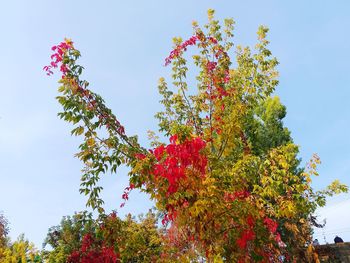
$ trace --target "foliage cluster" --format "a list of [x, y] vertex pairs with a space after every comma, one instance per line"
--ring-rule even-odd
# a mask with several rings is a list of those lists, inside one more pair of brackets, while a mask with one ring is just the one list
[[[208, 24], [202, 29], [197, 23], [193, 22], [193, 35], [188, 39], [174, 38], [174, 47], [164, 64], [171, 67], [172, 72], [170, 84], [162, 77], [159, 82], [159, 92], [162, 97], [163, 111], [156, 114], [161, 137], [169, 138], [169, 143], [163, 142], [152, 132], [151, 150], [141, 146], [136, 136], [128, 136], [125, 129], [100, 96], [89, 89], [89, 83], [81, 78], [83, 67], [77, 63], [81, 53], [74, 47], [72, 40], [67, 40], [52, 48], [51, 64], [43, 68], [50, 76], [57, 67], [61, 73], [58, 101], [64, 107], [59, 117], [75, 125], [71, 133], [84, 138], [77, 156], [84, 164], [80, 192], [88, 197], [87, 205], [99, 212], [101, 218], [94, 220], [87, 214], [64, 218], [60, 226], [50, 229], [47, 241], [54, 249], [47, 255], [49, 262], [142, 262], [192, 262], [202, 260], [209, 262], [278, 262], [283, 258], [288, 262], [304, 262], [316, 260], [312, 252], [311, 242], [312, 226], [315, 222], [313, 214], [318, 206], [324, 206], [326, 196], [348, 191], [347, 187], [336, 180], [324, 191], [315, 191], [311, 186], [312, 176], [318, 176], [316, 169], [321, 160], [315, 154], [305, 169], [300, 167], [299, 152], [282, 120], [286, 114], [286, 109], [274, 94], [275, 89], [278, 84], [277, 60], [268, 48], [267, 27], [259, 27], [257, 45], [253, 48], [238, 46], [234, 49], [233, 36], [234, 23], [233, 19], [225, 19], [222, 26], [214, 17], [214, 10], [208, 10]], [[129, 178], [130, 183], [122, 196], [127, 201], [130, 190], [137, 189], [149, 194], [161, 216], [163, 227], [157, 227], [155, 217], [151, 212], [138, 223], [131, 216], [124, 221], [113, 215], [106, 216], [100, 193], [103, 189], [98, 183], [103, 174], [116, 171], [121, 164], [130, 167]], [[194, 50], [190, 57], [187, 52], [190, 48]]]

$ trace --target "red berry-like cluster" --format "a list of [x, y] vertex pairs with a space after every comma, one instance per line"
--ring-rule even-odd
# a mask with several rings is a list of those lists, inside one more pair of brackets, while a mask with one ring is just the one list
[[165, 66], [169, 65], [173, 59], [179, 56], [182, 51], [186, 51], [188, 46], [195, 45], [198, 39], [198, 37], [197, 36], [193, 36], [181, 44], [177, 46], [174, 50], [172, 50], [170, 54], [165, 60]]
[[53, 73], [53, 68], [57, 68], [60, 63], [60, 70], [63, 75], [61, 76], [64, 77], [68, 71], [67, 65], [63, 63], [62, 63], [64, 55], [69, 49], [73, 48], [73, 42], [67, 39], [66, 40], [62, 42], [58, 45], [51, 48], [55, 53], [51, 55], [51, 61], [49, 65], [43, 67], [43, 70], [47, 72], [45, 73], [48, 75], [52, 75]]
[[217, 62], [213, 62], [209, 61], [208, 63], [207, 61], [207, 71], [211, 73], [213, 72], [217, 65]]
[[[78, 76], [75, 78], [68, 78], [67, 75], [69, 69], [66, 64], [64, 58], [70, 54], [66, 53], [70, 50], [74, 50], [73, 43], [71, 40], [66, 39], [62, 42], [60, 44], [56, 45], [51, 48], [54, 52], [51, 56], [51, 61], [49, 65], [43, 67], [43, 69], [49, 76], [53, 74], [53, 69], [58, 68], [62, 74], [62, 78], [69, 82], [71, 86], [75, 87], [76, 94], [80, 95], [86, 103], [88, 110], [97, 112], [97, 116], [102, 125], [104, 125], [108, 128], [113, 127], [117, 133], [121, 136], [125, 136], [125, 129], [123, 125], [116, 119], [111, 116], [108, 112], [100, 111], [95, 110], [97, 106], [96, 97], [92, 92], [82, 85], [82, 82], [77, 80]], [[69, 72], [72, 73], [72, 71]]]
[[124, 201], [120, 206], [120, 207], [124, 207], [125, 206], [125, 202], [129, 199], [129, 194], [135, 187], [135, 185], [131, 183], [130, 184], [130, 185], [124, 189], [124, 194], [123, 192], [122, 198]]
[[240, 190], [233, 193], [229, 193], [227, 191], [224, 195], [224, 200], [228, 202], [231, 202], [237, 200], [242, 200], [250, 196], [250, 193], [246, 190]]
[[[156, 182], [163, 186], [164, 178], [167, 183], [167, 188], [165, 193], [165, 197], [168, 197], [175, 193], [182, 187], [182, 190], [186, 190], [184, 187], [189, 174], [198, 176], [200, 178], [204, 178], [206, 174], [208, 160], [203, 151], [206, 146], [206, 142], [202, 139], [198, 137], [184, 140], [183, 142], [179, 142], [177, 134], [170, 137], [170, 144], [166, 145], [161, 145], [149, 151], [151, 155], [151, 159], [155, 159], [155, 162], [152, 164], [149, 172], [155, 177]], [[177, 205], [173, 205], [167, 204], [165, 208], [166, 212], [162, 221], [163, 225], [175, 219], [177, 215], [177, 207], [186, 207], [189, 205], [186, 199], [183, 200], [179, 200]], [[129, 191], [134, 187], [127, 187], [123, 195], [123, 199], [127, 201]], [[134, 155], [137, 160], [144, 160], [147, 155], [139, 153]]]
[[170, 54], [165, 60], [165, 66], [169, 65], [174, 58], [178, 57], [181, 53], [181, 52], [186, 51], [188, 46], [191, 46], [196, 45], [197, 41], [207, 40], [211, 43], [213, 44], [217, 44], [219, 42], [213, 37], [203, 38], [197, 35], [194, 35], [187, 40], [185, 41], [181, 44], [177, 46], [176, 47], [176, 48], [172, 50]]
[[69, 263], [113, 263], [120, 262], [120, 255], [117, 253], [115, 253], [113, 247], [106, 246], [105, 244], [100, 244], [91, 234], [87, 234], [83, 237], [80, 250], [72, 252], [67, 261]]
[[188, 139], [181, 143], [177, 143], [177, 136], [175, 135], [170, 137], [170, 144], [166, 146], [162, 145], [151, 151], [152, 152], [157, 161], [153, 166], [152, 173], [157, 177], [165, 178], [168, 182], [167, 196], [174, 193], [179, 189], [179, 181], [186, 178], [186, 171], [189, 170], [195, 171], [201, 176], [205, 176], [207, 164], [207, 159], [205, 155], [200, 152], [206, 147], [206, 142], [199, 138]]
[[264, 223], [269, 231], [273, 234], [276, 234], [277, 229], [278, 225], [277, 222], [269, 218], [265, 218], [264, 221]]
[[247, 220], [248, 228], [243, 231], [240, 238], [236, 241], [237, 245], [242, 249], [246, 249], [248, 242], [254, 240], [256, 235], [253, 229], [254, 228], [255, 220], [250, 216], [248, 216]]

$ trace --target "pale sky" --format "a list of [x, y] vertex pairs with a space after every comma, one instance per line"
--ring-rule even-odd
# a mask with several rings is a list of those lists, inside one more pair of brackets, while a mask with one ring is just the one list
[[[70, 136], [71, 126], [58, 119], [57, 112], [61, 109], [56, 101], [58, 76], [47, 78], [41, 68], [49, 62], [50, 47], [66, 37], [72, 38], [76, 46], [82, 53], [81, 63], [86, 67], [85, 75], [93, 90], [102, 95], [126, 128], [128, 134], [138, 134], [141, 142], [147, 146], [147, 129], [157, 130], [156, 121], [153, 116], [160, 108], [156, 87], [158, 78], [169, 74], [169, 69], [163, 67], [164, 60], [171, 48], [171, 37], [176, 36], [190, 37], [192, 32], [191, 21], [196, 20], [203, 24], [206, 20], [206, 11], [209, 7], [217, 10], [217, 18], [233, 17], [236, 22], [235, 43], [245, 45], [255, 44], [257, 27], [262, 24], [270, 27], [271, 50], [280, 62], [280, 84], [276, 92], [287, 107], [288, 114], [284, 123], [290, 130], [295, 141], [300, 147], [300, 155], [304, 164], [315, 151], [321, 157], [320, 176], [314, 180], [313, 186], [318, 190], [337, 178], [350, 186], [350, 159], [349, 121], [350, 111], [349, 101], [350, 21], [350, 2], [346, 0], [340, 1], [284, 1], [186, 0], [166, 1], [162, 0], [134, 1], [86, 1], [2, 0], [0, 4], [0, 30], [2, 37], [0, 43], [0, 92], [2, 100], [0, 104], [0, 208], [9, 220], [13, 240], [22, 232], [40, 248], [49, 227], [58, 224], [64, 215], [70, 215], [85, 208], [85, 197], [78, 193], [81, 163], [73, 157], [81, 140]], [[318, 211], [320, 218], [327, 217], [328, 224], [324, 231], [328, 242], [333, 242], [334, 235], [338, 234], [346, 241], [350, 241], [350, 195], [343, 195], [332, 200], [327, 207]], [[119, 207], [121, 194], [127, 183], [127, 169], [121, 169], [117, 175], [108, 175], [103, 180], [106, 209], [110, 210]], [[146, 196], [133, 193], [130, 200], [120, 214], [131, 212], [135, 214], [147, 211], [152, 205]]]

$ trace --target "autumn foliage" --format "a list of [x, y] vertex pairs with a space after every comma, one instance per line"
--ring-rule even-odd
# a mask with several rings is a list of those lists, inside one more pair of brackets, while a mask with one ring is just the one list
[[[99, 194], [102, 189], [98, 184], [100, 177], [108, 171], [115, 172], [122, 163], [130, 167], [130, 183], [123, 195], [125, 202], [131, 190], [138, 189], [149, 194], [161, 214], [164, 231], [159, 232], [163, 247], [153, 259], [159, 262], [188, 262], [205, 258], [209, 262], [278, 262], [282, 257], [291, 262], [300, 262], [310, 258], [305, 249], [310, 243], [312, 221], [310, 217], [317, 207], [324, 204], [325, 196], [348, 190], [345, 186], [336, 181], [324, 191], [314, 191], [311, 186], [311, 177], [317, 174], [316, 167], [320, 160], [315, 154], [307, 168], [301, 168], [298, 151], [282, 121], [286, 113], [285, 108], [273, 94], [278, 82], [277, 61], [268, 49], [267, 28], [261, 26], [258, 31], [258, 41], [254, 50], [239, 46], [232, 52], [234, 23], [232, 19], [225, 19], [223, 26], [213, 17], [214, 11], [208, 10], [209, 21], [204, 30], [194, 22], [194, 34], [184, 41], [180, 38], [174, 38], [174, 47], [164, 64], [172, 67], [172, 84], [171, 89], [163, 77], [159, 82], [159, 91], [164, 110], [156, 114], [161, 135], [169, 138], [169, 143], [163, 143], [151, 132], [153, 149], [142, 148], [135, 136], [128, 136], [124, 127], [100, 97], [88, 88], [89, 82], [80, 79], [83, 67], [76, 63], [81, 54], [74, 46], [72, 40], [66, 40], [53, 48], [52, 63], [43, 68], [50, 76], [57, 67], [62, 75], [60, 82], [58, 101], [62, 104], [63, 110], [58, 116], [75, 125], [72, 134], [82, 136], [84, 140], [77, 155], [85, 164], [80, 191], [88, 197], [87, 205], [104, 215], [103, 201]], [[115, 247], [88, 234], [82, 238], [80, 250], [71, 254], [69, 262], [93, 262], [87, 258], [95, 258], [95, 262], [118, 262], [120, 254]], [[194, 55], [190, 56], [196, 68], [189, 68], [187, 52], [189, 48]], [[196, 84], [189, 81], [190, 76], [195, 76]]]
[[111, 263], [120, 262], [120, 258], [118, 254], [115, 253], [113, 247], [109, 247], [103, 244], [103, 242], [97, 242], [90, 234], [86, 234], [82, 239], [81, 243], [81, 248], [77, 251], [73, 251], [71, 255], [69, 256], [67, 261], [71, 263], [94, 263], [92, 262], [101, 263]]

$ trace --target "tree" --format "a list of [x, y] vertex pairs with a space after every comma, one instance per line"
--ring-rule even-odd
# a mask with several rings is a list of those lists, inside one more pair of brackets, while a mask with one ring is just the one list
[[82, 237], [89, 233], [94, 233], [96, 228], [96, 223], [92, 219], [91, 213], [83, 212], [81, 213], [77, 213], [70, 217], [70, 216], [63, 217], [63, 218], [58, 226], [51, 227], [48, 232], [47, 236], [44, 242], [44, 248], [48, 245], [52, 248], [52, 252], [45, 251], [45, 258], [48, 262], [53, 263], [61, 263], [66, 262], [69, 255], [74, 251], [80, 249]]
[[17, 240], [2, 250], [1, 247], [2, 252], [0, 255], [0, 263], [32, 263], [37, 262], [35, 263], [40, 263], [42, 262], [39, 251], [35, 248], [34, 244], [25, 239], [24, 235], [23, 234], [19, 236]]
[[45, 244], [52, 247], [52, 251], [46, 251], [45, 259], [50, 263], [57, 263], [70, 262], [70, 263], [81, 262], [153, 262], [160, 257], [162, 251], [161, 230], [157, 228], [156, 224], [157, 220], [155, 214], [150, 211], [144, 216], [140, 216], [138, 222], [129, 214], [125, 220], [118, 218], [115, 212], [107, 216], [102, 214], [97, 220], [92, 219], [91, 214], [86, 212], [78, 213], [71, 217], [64, 217], [60, 225], [50, 228]]
[[145, 216], [142, 215], [136, 220], [129, 214], [124, 222], [124, 238], [121, 243], [121, 262], [157, 262], [160, 258], [161, 254], [164, 249], [162, 240], [162, 236], [163, 230], [158, 228], [157, 225], [158, 219], [155, 213], [150, 210]]
[[9, 240], [7, 236], [9, 232], [9, 228], [8, 223], [9, 225], [8, 221], [2, 213], [0, 213], [0, 260], [3, 256], [3, 253], [6, 247], [8, 246]]
[[[98, 184], [101, 175], [109, 171], [115, 172], [122, 163], [130, 167], [130, 184], [125, 190], [123, 197], [127, 201], [129, 192], [135, 188], [148, 193], [163, 214], [162, 223], [167, 226], [167, 245], [172, 246], [168, 254], [162, 255], [168, 260], [181, 261], [204, 258], [209, 262], [234, 261], [242, 262], [261, 261], [277, 262], [282, 255], [289, 261], [302, 261], [311, 260], [304, 247], [311, 244], [311, 217], [317, 207], [325, 204], [325, 196], [347, 191], [347, 187], [336, 181], [324, 191], [314, 191], [311, 186], [311, 177], [317, 175], [316, 166], [321, 162], [315, 154], [305, 169], [299, 167], [298, 151], [282, 121], [287, 110], [273, 94], [278, 82], [277, 61], [268, 49], [267, 28], [261, 26], [258, 31], [258, 41], [254, 50], [239, 46], [232, 53], [234, 20], [226, 19], [223, 26], [214, 18], [214, 10], [208, 10], [209, 21], [202, 30], [197, 23], [193, 23], [194, 35], [188, 39], [174, 38], [174, 48], [164, 62], [172, 67], [172, 88], [162, 77], [158, 83], [164, 109], [155, 116], [159, 121], [159, 130], [165, 137], [169, 137], [169, 143], [160, 142], [155, 133], [151, 133], [153, 148], [148, 150], [139, 144], [136, 136], [128, 136], [124, 128], [100, 96], [88, 89], [89, 82], [80, 78], [83, 67], [76, 63], [81, 53], [75, 49], [71, 40], [66, 40], [53, 48], [52, 63], [44, 68], [50, 76], [58, 66], [62, 74], [59, 90], [61, 94], [57, 98], [64, 108], [59, 117], [75, 125], [72, 134], [83, 136], [84, 140], [77, 155], [85, 164], [83, 172], [80, 192], [88, 196], [87, 205], [104, 214], [103, 201], [98, 195], [102, 189]], [[191, 47], [197, 51], [191, 58], [196, 68], [190, 70], [186, 51]], [[188, 80], [190, 75], [195, 75], [197, 83], [194, 87]]]
[[22, 234], [18, 237], [16, 241], [12, 243], [8, 236], [9, 230], [9, 222], [1, 212], [0, 215], [0, 263], [18, 263], [18, 262], [22, 263], [37, 262], [37, 263], [42, 262], [39, 251], [35, 248], [34, 244], [25, 239], [24, 234]]

